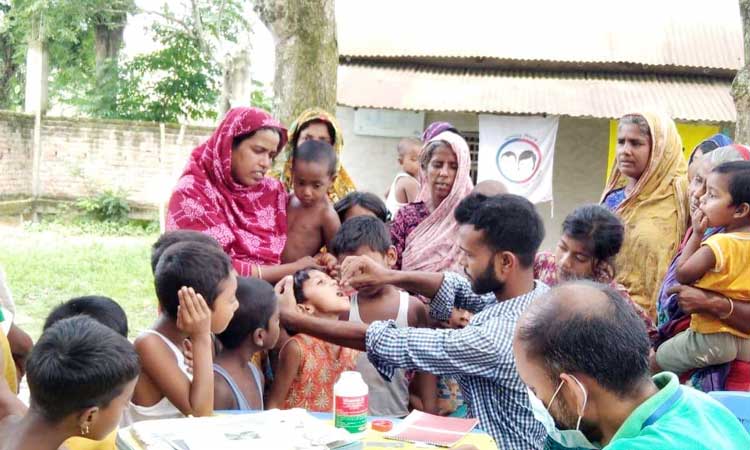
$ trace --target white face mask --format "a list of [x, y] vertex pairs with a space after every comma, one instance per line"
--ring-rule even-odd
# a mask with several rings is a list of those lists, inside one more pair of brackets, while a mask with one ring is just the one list
[[[573, 377], [576, 382], [584, 394], [584, 405], [578, 418], [575, 430], [561, 430], [557, 429], [554, 419], [549, 412], [547, 408], [544, 407], [543, 403], [531, 390], [527, 388], [529, 398], [533, 414], [536, 419], [543, 424], [550, 438], [565, 447], [572, 448], [599, 449], [601, 447], [593, 445], [579, 429], [582, 418], [582, 414], [585, 409], [587, 401], [587, 391], [577, 379]], [[551, 407], [565, 380], [562, 380], [555, 391], [550, 401], [549, 406]]]

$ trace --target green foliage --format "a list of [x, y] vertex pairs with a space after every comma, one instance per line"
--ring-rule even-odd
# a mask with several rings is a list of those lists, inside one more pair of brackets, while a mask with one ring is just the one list
[[158, 14], [164, 19], [163, 23], [154, 25], [152, 31], [162, 48], [150, 54], [138, 56], [120, 67], [120, 76], [114, 92], [103, 90], [105, 97], [117, 99], [108, 107], [101, 105], [97, 114], [104, 117], [164, 122], [177, 122], [183, 119], [216, 118], [215, 109], [220, 90], [221, 64], [215, 57], [218, 48], [227, 43], [237, 43], [237, 36], [250, 32], [250, 24], [244, 17], [243, 2], [239, 0], [199, 0], [192, 3], [192, 11], [184, 16], [177, 15], [166, 4]]
[[[134, 0], [0, 0], [0, 108], [12, 108], [22, 106], [23, 100], [25, 54], [29, 37], [38, 36], [48, 45], [50, 70], [49, 103], [70, 105], [85, 114], [95, 117], [168, 122], [176, 122], [186, 119], [214, 118], [219, 94], [222, 64], [214, 55], [243, 39], [237, 39], [250, 33], [250, 25], [245, 16], [247, 0], [194, 0], [189, 3], [185, 13], [176, 13], [166, 4], [159, 11], [146, 11], [161, 18], [150, 30], [161, 48], [149, 54], [140, 55], [128, 61], [96, 61], [96, 27], [111, 29], [122, 26], [130, 14], [138, 12]], [[272, 105], [259, 84], [248, 101], [254, 105], [269, 109]]]
[[215, 105], [218, 97], [219, 87], [217, 82], [220, 72], [213, 61], [203, 56], [199, 40], [185, 32], [158, 26], [154, 29], [158, 41], [165, 47], [152, 53], [136, 57], [123, 67], [119, 88], [113, 110], [102, 110], [103, 116], [126, 119], [165, 122], [176, 122], [183, 118], [198, 119], [207, 117], [211, 118], [215, 117]]
[[10, 108], [21, 105], [23, 101], [24, 73], [24, 61], [29, 38], [36, 37], [46, 43], [49, 55], [50, 76], [49, 97], [51, 103], [69, 104], [78, 106], [97, 83], [95, 48], [95, 27], [111, 28], [124, 25], [127, 14], [135, 12], [135, 0], [0, 0], [0, 68], [6, 76], [0, 75], [0, 107]]
[[19, 31], [19, 23], [11, 13], [11, 0], [0, 0], [0, 109], [14, 109], [23, 102], [24, 74], [23, 55], [19, 50], [18, 38], [23, 38], [23, 33]]
[[250, 104], [252, 106], [261, 108], [267, 111], [273, 111], [273, 99], [267, 96], [265, 90], [265, 86], [260, 82], [256, 80], [252, 80], [253, 89], [251, 93]]
[[114, 192], [110, 190], [107, 190], [97, 195], [79, 200], [76, 205], [87, 214], [96, 220], [103, 222], [109, 222], [124, 223], [127, 219], [130, 212], [130, 206], [123, 192]]

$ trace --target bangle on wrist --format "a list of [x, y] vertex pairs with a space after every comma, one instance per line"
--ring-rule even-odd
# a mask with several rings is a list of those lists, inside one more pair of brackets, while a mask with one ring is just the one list
[[724, 299], [728, 301], [730, 306], [729, 312], [722, 316], [717, 317], [721, 320], [724, 320], [728, 318], [732, 315], [734, 308], [734, 304], [732, 299], [728, 297], [724, 297]]

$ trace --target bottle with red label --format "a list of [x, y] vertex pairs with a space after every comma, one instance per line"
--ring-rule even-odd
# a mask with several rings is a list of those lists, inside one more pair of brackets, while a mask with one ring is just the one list
[[355, 434], [364, 433], [367, 428], [368, 404], [368, 394], [369, 390], [360, 373], [355, 371], [346, 371], [341, 374], [339, 379], [334, 386], [334, 423], [336, 427], [345, 429], [351, 433]]

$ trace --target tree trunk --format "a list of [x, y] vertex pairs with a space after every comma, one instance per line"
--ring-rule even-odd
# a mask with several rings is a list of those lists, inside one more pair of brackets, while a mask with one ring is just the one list
[[738, 72], [732, 84], [732, 92], [737, 112], [737, 117], [735, 131], [735, 141], [745, 144], [750, 144], [750, 0], [739, 0], [740, 10], [742, 20], [744, 49], [744, 65]]
[[218, 108], [218, 117], [222, 118], [230, 108], [237, 106], [245, 106], [250, 105], [252, 89], [252, 81], [250, 71], [250, 52], [248, 48], [241, 48], [233, 54], [226, 56], [226, 60], [223, 65], [223, 76], [222, 93], [220, 97]]
[[116, 61], [123, 41], [126, 18], [123, 14], [121, 21], [115, 24], [109, 23], [97, 24], [95, 27], [95, 61], [97, 73], [101, 72], [105, 64], [109, 61]]
[[312, 107], [320, 107], [335, 114], [337, 79], [338, 55], [335, 16], [335, 0], [260, 0], [256, 7], [262, 20], [274, 35], [276, 47], [275, 51], [276, 57], [274, 87], [274, 115], [288, 127], [303, 110]]

